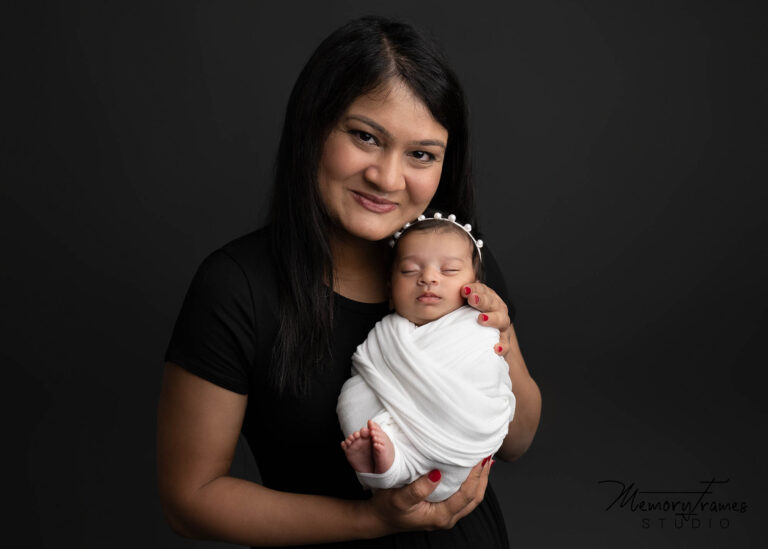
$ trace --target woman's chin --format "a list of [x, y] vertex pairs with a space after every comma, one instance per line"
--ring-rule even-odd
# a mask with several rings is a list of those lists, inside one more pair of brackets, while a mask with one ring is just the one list
[[398, 227], [390, 227], [391, 224], [379, 223], [351, 223], [349, 224], [344, 224], [342, 228], [347, 236], [373, 242], [388, 240], [398, 229]]

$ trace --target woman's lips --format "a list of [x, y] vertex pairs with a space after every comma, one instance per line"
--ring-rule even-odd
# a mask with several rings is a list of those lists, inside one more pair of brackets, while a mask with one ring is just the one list
[[394, 202], [356, 191], [351, 191], [356, 202], [366, 209], [376, 213], [387, 213], [397, 208], [397, 204]]

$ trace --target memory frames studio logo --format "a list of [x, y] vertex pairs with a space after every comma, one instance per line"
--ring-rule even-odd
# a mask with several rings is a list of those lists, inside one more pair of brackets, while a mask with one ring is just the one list
[[639, 526], [644, 529], [719, 529], [723, 530], [733, 527], [738, 517], [743, 516], [748, 510], [748, 503], [741, 499], [728, 497], [725, 492], [730, 479], [721, 480], [714, 477], [709, 480], [699, 481], [699, 489], [687, 490], [641, 490], [634, 482], [628, 483], [618, 480], [601, 480], [597, 483], [605, 487], [606, 491], [610, 490], [610, 498], [605, 512], [629, 512], [639, 517]]

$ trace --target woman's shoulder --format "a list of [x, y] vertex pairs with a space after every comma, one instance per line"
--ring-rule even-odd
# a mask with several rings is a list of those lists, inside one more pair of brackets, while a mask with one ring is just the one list
[[270, 226], [265, 226], [237, 237], [231, 240], [212, 252], [211, 256], [219, 254], [223, 254], [244, 267], [256, 268], [265, 263], [266, 257], [271, 257]]
[[213, 283], [227, 284], [233, 282], [232, 278], [239, 278], [251, 284], [262, 286], [274, 283], [273, 269], [269, 227], [265, 226], [232, 239], [209, 253], [201, 262], [200, 269], [206, 272]]
[[187, 305], [196, 304], [197, 308], [212, 311], [229, 310], [228, 317], [237, 312], [247, 313], [252, 323], [260, 317], [277, 310], [275, 301], [277, 292], [276, 278], [274, 275], [270, 252], [269, 231], [266, 226], [233, 239], [210, 252], [200, 263], [194, 275], [185, 299]]
[[164, 359], [176, 363], [201, 377], [233, 391], [244, 394], [248, 392], [251, 375], [251, 366], [259, 362], [258, 357], [265, 356], [263, 350], [274, 337], [277, 327], [275, 320], [277, 308], [273, 277], [264, 258], [269, 249], [267, 231], [260, 229], [231, 240], [208, 254], [201, 262], [189, 286], [176, 322]]

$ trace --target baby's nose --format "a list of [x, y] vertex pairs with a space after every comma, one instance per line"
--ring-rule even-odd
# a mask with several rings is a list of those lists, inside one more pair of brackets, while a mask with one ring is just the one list
[[436, 274], [433, 270], [424, 270], [420, 278], [420, 282], [427, 285], [434, 285], [438, 283], [438, 278]]

